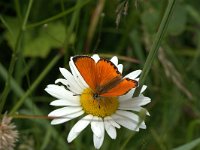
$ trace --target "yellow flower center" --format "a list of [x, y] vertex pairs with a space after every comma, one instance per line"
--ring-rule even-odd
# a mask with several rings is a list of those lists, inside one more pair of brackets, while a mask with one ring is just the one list
[[93, 116], [104, 117], [112, 115], [117, 110], [119, 103], [117, 97], [99, 97], [95, 99], [94, 96], [95, 98], [94, 94], [90, 88], [88, 88], [84, 90], [80, 97], [80, 101], [84, 111], [88, 114], [92, 114]]

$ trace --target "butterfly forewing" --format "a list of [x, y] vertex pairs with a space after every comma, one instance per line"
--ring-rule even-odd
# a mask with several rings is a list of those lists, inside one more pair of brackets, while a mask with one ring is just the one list
[[118, 70], [116, 66], [110, 61], [105, 59], [101, 59], [97, 62], [96, 66], [97, 80], [97, 82], [99, 87], [103, 87], [109, 83], [114, 79], [118, 78], [122, 78], [121, 75], [121, 74]]
[[96, 73], [96, 66], [95, 62], [91, 57], [87, 56], [77, 56], [73, 58], [74, 63], [81, 75], [85, 81], [94, 92], [95, 90], [97, 85], [95, 71]]

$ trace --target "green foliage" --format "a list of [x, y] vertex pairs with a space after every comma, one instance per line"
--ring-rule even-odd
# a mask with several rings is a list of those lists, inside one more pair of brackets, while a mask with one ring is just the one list
[[[66, 29], [63, 23], [56, 21], [58, 22], [53, 22], [45, 25], [42, 27], [30, 30], [27, 31], [24, 36], [23, 41], [23, 49], [21, 50], [24, 57], [47, 57], [50, 51], [54, 48], [61, 48], [64, 44], [65, 39], [66, 41]], [[20, 31], [20, 24], [18, 19], [16, 18], [11, 18], [7, 17], [9, 18], [5, 18], [6, 22], [10, 25], [11, 31], [6, 31], [5, 34], [5, 38], [8, 42], [10, 47], [14, 50], [17, 41], [18, 35]], [[74, 41], [74, 35], [67, 39], [71, 45]]]
[[[43, 90], [47, 85], [52, 83], [61, 76], [58, 67], [64, 67], [69, 68], [68, 63], [70, 56], [78, 54], [90, 54], [97, 53], [108, 58], [114, 55], [118, 55], [120, 59], [120, 63], [124, 63], [124, 75], [132, 70], [143, 69], [147, 57], [151, 48], [168, 3], [167, 0], [159, 1], [155, 0], [143, 1], [136, 0], [132, 1], [129, 0], [128, 7], [124, 9], [125, 0], [119, 1], [113, 0], [109, 1], [75, 0], [32, 1], [32, 6], [30, 4], [31, 0], [25, 2], [21, 0], [16, 0], [12, 2], [1, 1], [0, 27], [0, 98], [1, 98], [9, 71], [11, 74], [9, 81], [11, 86], [8, 86], [8, 94], [3, 111], [13, 114], [38, 115], [46, 116], [53, 108], [49, 104], [53, 99]], [[146, 116], [147, 129], [137, 133], [131, 132], [122, 128], [117, 131], [118, 135], [116, 140], [112, 140], [106, 135], [102, 149], [142, 149], [146, 150], [158, 149], [165, 150], [170, 149], [179, 150], [200, 149], [200, 128], [199, 124], [200, 112], [200, 103], [199, 99], [200, 95], [200, 73], [199, 69], [200, 57], [200, 16], [199, 9], [200, 1], [186, 1], [178, 0], [166, 33], [161, 43], [160, 49], [154, 60], [146, 79], [144, 83], [148, 86], [148, 90], [144, 94], [151, 98], [152, 102], [145, 107], [150, 112], [150, 116]], [[66, 123], [61, 125], [51, 126], [50, 121], [43, 118], [39, 118], [22, 119], [14, 117], [14, 121], [20, 133], [20, 138], [18, 143], [16, 149], [22, 150], [24, 148], [57, 150], [68, 149], [72, 150], [79, 149], [94, 149], [92, 138], [92, 133], [89, 127], [73, 142], [68, 145], [66, 138], [72, 126], [76, 123], [78, 119]], [[102, 13], [93, 13], [101, 3], [105, 1]], [[11, 64], [12, 54], [14, 59], [13, 63], [14, 71], [10, 71], [9, 66]], [[91, 23], [95, 22], [95, 18], [99, 18], [95, 27], [91, 28]], [[120, 13], [115, 13], [117, 8], [120, 8]], [[27, 11], [30, 5], [30, 14]], [[115, 25], [116, 19], [119, 25]], [[93, 39], [88, 38], [89, 34]], [[26, 23], [25, 16], [28, 17]]]
[[169, 24], [168, 30], [169, 34], [174, 35], [174, 36], [179, 35], [185, 31], [186, 30], [187, 16], [187, 11], [184, 5], [182, 4], [178, 5], [177, 5], [174, 11], [174, 16], [173, 14], [172, 19]]
[[172, 150], [191, 150], [196, 147], [196, 146], [200, 144], [200, 138], [196, 139], [188, 143], [186, 143], [186, 144]]

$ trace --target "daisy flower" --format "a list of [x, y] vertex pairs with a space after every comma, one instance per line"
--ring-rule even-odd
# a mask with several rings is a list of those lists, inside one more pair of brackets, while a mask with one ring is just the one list
[[[139, 131], [139, 129], [146, 129], [145, 122], [139, 117], [138, 113], [145, 108], [143, 106], [150, 102], [150, 98], [146, 97], [142, 94], [148, 86], [143, 86], [140, 95], [137, 97], [132, 98], [134, 92], [137, 85], [138, 77], [141, 73], [141, 70], [137, 70], [130, 73], [124, 77], [121, 77], [123, 69], [123, 65], [118, 63], [118, 58], [115, 56], [108, 60], [102, 59], [96, 54], [91, 57], [87, 56], [71, 57], [69, 63], [71, 72], [64, 68], [59, 68], [64, 78], [57, 79], [54, 84], [48, 85], [44, 90], [57, 99], [53, 101], [49, 105], [62, 107], [55, 110], [48, 114], [49, 117], [55, 117], [51, 122], [52, 125], [61, 124], [81, 116], [83, 117], [73, 126], [68, 135], [67, 140], [68, 142], [72, 142], [88, 125], [91, 125], [91, 129], [93, 133], [93, 142], [96, 149], [98, 149], [102, 146], [105, 134], [105, 130], [111, 139], [116, 139], [117, 135], [116, 129], [123, 127], [133, 131]], [[99, 67], [95, 73], [93, 72], [96, 65], [101, 63], [101, 67]], [[111, 79], [107, 76], [116, 76]], [[78, 59], [83, 63], [79, 65], [79, 61]], [[89, 63], [88, 61], [92, 62], [94, 63]], [[91, 64], [88, 66], [85, 64]]]

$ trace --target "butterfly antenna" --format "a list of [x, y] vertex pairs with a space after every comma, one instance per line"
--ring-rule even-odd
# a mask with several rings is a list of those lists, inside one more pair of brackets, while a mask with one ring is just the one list
[[[73, 96], [81, 96], [81, 94], [73, 94]], [[84, 94], [84, 93], [83, 92], [83, 94]]]

